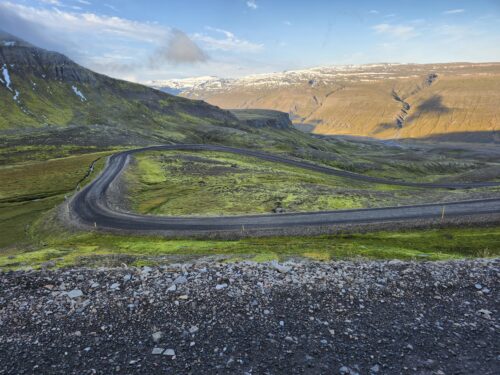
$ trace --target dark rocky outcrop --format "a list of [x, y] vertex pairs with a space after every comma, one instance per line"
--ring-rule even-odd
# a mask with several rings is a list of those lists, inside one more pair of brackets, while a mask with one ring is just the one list
[[272, 110], [252, 109], [246, 109], [242, 110], [241, 109], [237, 110], [230, 110], [239, 120], [243, 122], [247, 125], [258, 128], [263, 128], [265, 127], [279, 129], [281, 130], [292, 129], [293, 125], [289, 117], [289, 114], [284, 112]]

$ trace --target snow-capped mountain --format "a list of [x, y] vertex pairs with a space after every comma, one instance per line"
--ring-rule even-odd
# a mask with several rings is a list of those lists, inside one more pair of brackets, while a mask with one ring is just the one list
[[251, 75], [238, 78], [221, 78], [213, 76], [205, 76], [181, 79], [161, 80], [157, 80], [146, 82], [150, 86], [165, 91], [191, 96], [198, 92], [228, 90], [236, 86], [253, 87], [274, 87], [291, 86], [306, 83], [312, 86], [322, 83], [328, 83], [346, 80], [371, 81], [396, 76], [400, 68], [407, 64], [370, 64], [368, 65], [347, 65], [314, 67], [309, 69], [293, 70], [278, 72]]
[[473, 68], [477, 65], [484, 68], [487, 64], [428, 64], [424, 65], [418, 64], [384, 63], [378, 64], [320, 66], [306, 69], [250, 75], [238, 78], [221, 78], [213, 76], [207, 76], [179, 79], [148, 81], [147, 85], [170, 93], [179, 94], [188, 97], [203, 97], [206, 93], [227, 91], [237, 88], [245, 88], [249, 89], [256, 88], [262, 89], [269, 88], [277, 88], [307, 84], [312, 87], [319, 85], [327, 85], [335, 83], [341, 83], [371, 82], [383, 80], [392, 80], [416, 78], [437, 70], [444, 71], [449, 70], [454, 71]]
[[[498, 129], [497, 115], [498, 111], [497, 100], [499, 91], [497, 87], [500, 80], [500, 63], [399, 64], [380, 64], [332, 66], [323, 66], [306, 69], [251, 75], [234, 79], [210, 77], [204, 77], [156, 82], [153, 86], [188, 98], [204, 100], [211, 104], [228, 109], [244, 109], [253, 108], [277, 110], [289, 113], [291, 120], [298, 126], [304, 125], [320, 134], [343, 134], [367, 136], [381, 138], [408, 137], [426, 137], [433, 134], [454, 133], [464, 133], [472, 131], [490, 132]], [[484, 89], [478, 90], [477, 82], [482, 82], [483, 87], [490, 87], [487, 97]]]
[[179, 94], [185, 91], [195, 89], [202, 89], [213, 84], [218, 85], [218, 81], [219, 82], [224, 80], [214, 76], [199, 76], [201, 77], [196, 77], [180, 79], [162, 80], [154, 80], [146, 82], [147, 85], [165, 92], [173, 94]]

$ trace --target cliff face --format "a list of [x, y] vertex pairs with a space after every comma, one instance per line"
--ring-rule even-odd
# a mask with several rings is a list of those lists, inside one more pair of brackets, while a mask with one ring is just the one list
[[198, 124], [231, 125], [237, 122], [236, 118], [229, 112], [199, 100], [193, 100], [173, 96], [145, 86], [115, 79], [96, 73], [77, 64], [62, 54], [38, 48], [2, 31], [0, 38], [0, 129], [11, 129], [46, 126], [70, 126], [106, 125], [125, 129], [162, 130], [172, 124]]
[[265, 127], [278, 129], [283, 130], [292, 129], [293, 125], [289, 117], [288, 113], [272, 110], [265, 110], [253, 109], [243, 110], [231, 110], [232, 113], [241, 121], [247, 125], [257, 128], [261, 128]]

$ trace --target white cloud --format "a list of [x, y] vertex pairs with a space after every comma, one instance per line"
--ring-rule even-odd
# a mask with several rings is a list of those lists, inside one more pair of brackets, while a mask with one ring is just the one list
[[174, 29], [171, 34], [172, 34], [167, 44], [157, 50], [150, 60], [152, 67], [161, 67], [165, 62], [174, 64], [191, 63], [203, 62], [208, 60], [208, 57], [204, 51], [199, 47], [182, 31]]
[[155, 23], [140, 22], [114, 16], [99, 15], [94, 13], [65, 11], [55, 8], [38, 8], [5, 2], [0, 2], [0, 24], [3, 29], [40, 47], [61, 52], [80, 63], [99, 72], [124, 78], [132, 76], [136, 72], [158, 69], [173, 64], [181, 64], [205, 61], [208, 57], [202, 49], [184, 33]]
[[367, 13], [372, 14], [379, 14], [379, 11], [375, 10], [371, 10]]
[[192, 35], [193, 40], [201, 42], [207, 50], [217, 50], [237, 52], [259, 52], [264, 48], [263, 44], [257, 44], [246, 40], [240, 39], [231, 32], [226, 30], [210, 27], [206, 27], [207, 30], [216, 34], [222, 34], [225, 38], [220, 38], [202, 33], [196, 33]]
[[452, 14], [457, 14], [464, 13], [465, 11], [465, 9], [452, 9], [450, 10], [444, 11], [443, 14], [451, 15]]
[[413, 26], [403, 25], [394, 25], [383, 23], [384, 24], [379, 24], [372, 27], [373, 30], [380, 34], [385, 34], [395, 38], [402, 39], [409, 39], [419, 35]]
[[50, 37], [56, 42], [63, 44], [70, 39], [77, 39], [81, 37], [107, 37], [120, 38], [151, 43], [160, 43], [168, 36], [170, 29], [151, 23], [139, 22], [117, 17], [105, 16], [87, 12], [83, 13], [76, 13], [52, 9], [35, 8], [6, 2], [0, 4], [0, 24], [15, 24], [9, 21], [9, 16], [20, 23], [10, 31], [22, 37], [32, 37], [36, 40], [36, 35], [27, 35], [23, 26], [30, 30], [36, 29], [42, 34]]
[[78, 3], [86, 5], [91, 5], [92, 3], [90, 1], [84, 0], [77, 0]]
[[258, 8], [258, 6], [255, 0], [248, 0], [246, 3], [246, 4], [249, 8], [254, 9], [254, 10]]
[[291, 26], [292, 25], [291, 21], [286, 20], [282, 22], [284, 23], [283, 24], [287, 26]]

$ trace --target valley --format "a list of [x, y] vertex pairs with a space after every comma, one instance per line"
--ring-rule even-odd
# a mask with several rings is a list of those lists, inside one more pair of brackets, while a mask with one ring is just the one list
[[[60, 266], [100, 259], [105, 262], [114, 257], [131, 256], [138, 263], [149, 257], [147, 248], [166, 259], [183, 247], [186, 240], [169, 240], [159, 247], [159, 238], [148, 239], [124, 233], [90, 233], [60, 223], [60, 214], [73, 195], [93, 180], [106, 167], [106, 158], [113, 154], [152, 144], [204, 144], [237, 147], [310, 163], [320, 168], [334, 168], [338, 174], [330, 176], [289, 165], [256, 159], [251, 156], [209, 151], [180, 151], [148, 152], [137, 154], [120, 180], [120, 192], [114, 202], [123, 209], [150, 215], [224, 216], [256, 214], [279, 215], [313, 211], [371, 208], [415, 204], [496, 198], [498, 191], [500, 150], [493, 145], [485, 144], [480, 148], [464, 143], [435, 143], [401, 140], [388, 142], [358, 137], [332, 137], [305, 133], [295, 128], [286, 113], [273, 110], [237, 109], [226, 111], [205, 103], [168, 95], [155, 90], [102, 76], [81, 67], [62, 55], [40, 49], [5, 32], [2, 37], [9, 42], [0, 47], [3, 68], [0, 92], [7, 106], [0, 131], [0, 176], [5, 183], [0, 187], [0, 234], [4, 267], [39, 267], [48, 262]], [[345, 67], [342, 71], [321, 70], [290, 73], [278, 79], [268, 76], [249, 80], [258, 89], [277, 86], [295, 89], [306, 77], [309, 90], [328, 89], [318, 75], [335, 85], [341, 76], [342, 84], [321, 95], [314, 94], [312, 102], [317, 105], [350, 89], [353, 79], [359, 84], [375, 83], [383, 85], [395, 81], [404, 66]], [[440, 82], [442, 76], [425, 73], [429, 67], [420, 67], [423, 79], [412, 77], [419, 86], [402, 85], [389, 89], [390, 103], [399, 115], [400, 131], [412, 117], [410, 99], [424, 94]], [[214, 247], [214, 253], [230, 257], [237, 243], [220, 241], [216, 246], [199, 239], [191, 242], [186, 257], [211, 255], [203, 249]], [[323, 251], [324, 239], [315, 236], [304, 252], [327, 257], [345, 256], [342, 246]], [[276, 247], [276, 239], [261, 239], [256, 246], [241, 242], [245, 257], [259, 257], [260, 251]], [[349, 254], [365, 254], [366, 241], [359, 237], [349, 245]], [[472, 184], [470, 189], [422, 189], [417, 184], [452, 186]], [[200, 86], [219, 85], [210, 77], [209, 83], [193, 82], [193, 96]], [[139, 253], [124, 245], [128, 241], [141, 243]], [[451, 242], [443, 247], [443, 255], [455, 251]], [[279, 241], [290, 244], [296, 240], [280, 237]], [[453, 71], [478, 68], [458, 66]], [[402, 245], [394, 243], [388, 246], [397, 250]], [[494, 64], [480, 69], [496, 70]], [[374, 235], [368, 241], [380, 244]], [[387, 228], [373, 226], [374, 232]], [[495, 254], [498, 250], [494, 247], [486, 247]], [[310, 107], [310, 117], [318, 110]], [[403, 256], [401, 252], [395, 251], [394, 256]]]
[[490, 1], [460, 2], [450, 0], [413, 2], [277, 1], [172, 0], [167, 2], [56, 0], [0, 1], [0, 364], [0, 375], [37, 374], [84, 375], [108, 374], [425, 375], [466, 374], [497, 375], [499, 371], [500, 241], [500, 93], [499, 8]]

